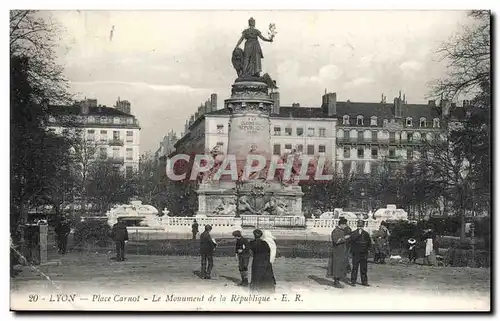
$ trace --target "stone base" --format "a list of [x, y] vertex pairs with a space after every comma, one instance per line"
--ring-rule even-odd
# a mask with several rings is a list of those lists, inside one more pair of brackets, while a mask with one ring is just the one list
[[198, 217], [225, 216], [236, 216], [236, 205], [239, 199], [239, 216], [250, 215], [291, 216], [298, 216], [303, 217], [302, 206], [302, 198], [303, 194], [300, 186], [284, 186], [279, 183], [271, 182], [250, 181], [244, 183], [237, 188], [235, 182], [219, 182], [208, 184], [201, 184], [198, 192], [198, 199], [199, 209], [196, 215]]

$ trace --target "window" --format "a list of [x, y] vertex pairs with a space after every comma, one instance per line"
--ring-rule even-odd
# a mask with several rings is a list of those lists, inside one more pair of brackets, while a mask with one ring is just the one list
[[131, 177], [133, 174], [133, 167], [131, 166], [126, 166], [126, 177]]
[[126, 159], [128, 160], [132, 160], [133, 158], [133, 149], [131, 148], [127, 148], [126, 151]]
[[383, 121], [383, 125], [386, 126], [388, 125], [388, 119], [384, 119]]
[[224, 144], [224, 143], [219, 141], [219, 143], [218, 141], [216, 145], [219, 146], [223, 146]]
[[395, 136], [395, 132], [389, 132], [389, 140], [392, 144], [393, 143], [396, 141]]
[[276, 136], [280, 136], [281, 134], [281, 128], [276, 126], [274, 128], [274, 135]]
[[412, 142], [413, 140], [413, 133], [407, 133], [407, 140], [408, 142]]
[[120, 132], [118, 131], [113, 131], [113, 140], [119, 140], [120, 138]]
[[350, 147], [344, 147], [343, 154], [343, 156], [345, 159], [350, 158]]
[[273, 154], [276, 155], [281, 156], [281, 145], [279, 144], [275, 144], [273, 147]]
[[105, 124], [107, 122], [107, 118], [105, 117], [100, 117], [100, 122], [101, 124]]
[[396, 152], [394, 148], [390, 148], [389, 151], [389, 158], [395, 158], [396, 156]]
[[378, 148], [372, 148], [371, 153], [371, 158], [374, 159], [378, 159]]
[[349, 117], [348, 115], [344, 115], [343, 118], [343, 125], [348, 125], [350, 124]]
[[314, 155], [314, 149], [315, 151], [314, 145], [307, 145], [307, 154], [310, 155]]
[[106, 141], [107, 139], [107, 131], [105, 130], [101, 130], [100, 133], [100, 140], [102, 141]]
[[360, 142], [364, 141], [364, 132], [362, 131], [358, 131], [357, 133], [358, 141], [362, 141]]
[[378, 131], [372, 131], [372, 140], [373, 142], [377, 142], [378, 140]]
[[439, 128], [440, 126], [440, 122], [438, 118], [434, 118], [433, 123], [433, 127], [435, 128]]
[[370, 121], [370, 125], [373, 126], [377, 126], [377, 118], [376, 116], [372, 116]]
[[347, 141], [350, 137], [350, 131], [346, 130], [344, 132], [344, 137]]
[[107, 157], [107, 148], [103, 147], [101, 147], [100, 150], [99, 155], [100, 153], [100, 158], [102, 159], [106, 159]]
[[114, 117], [113, 122], [115, 124], [119, 124], [120, 122], [120, 118], [118, 117]]
[[360, 161], [356, 162], [356, 172], [360, 174], [363, 174], [364, 172], [364, 164], [365, 166], [364, 162], [358, 162]]
[[308, 128], [308, 136], [314, 136], [315, 134], [315, 129], [313, 128]]
[[287, 153], [291, 152], [292, 148], [292, 144], [285, 144], [285, 152], [289, 152]]
[[412, 127], [412, 125], [413, 121], [411, 117], [407, 117], [406, 120], [406, 126], [408, 127]]
[[292, 128], [290, 127], [286, 127], [285, 130], [285, 136], [292, 136]]
[[421, 119], [420, 117], [420, 127], [426, 127], [426, 120], [423, 116]]
[[134, 123], [134, 119], [132, 118], [127, 118], [127, 123], [129, 124], [133, 124]]
[[326, 151], [326, 146], [324, 145], [319, 145], [318, 148], [318, 152], [321, 153], [325, 153]]
[[304, 132], [304, 129], [302, 128], [298, 128], [296, 129], [297, 133], [297, 136], [303, 136]]
[[324, 128], [319, 128], [319, 136], [321, 137], [325, 137], [326, 135], [326, 129]]
[[297, 147], [297, 152], [298, 152], [302, 153], [303, 151], [303, 145], [302, 144], [298, 144]]
[[413, 150], [409, 148], [409, 149], [406, 150], [406, 157], [408, 160], [412, 160], [413, 158]]
[[120, 153], [120, 148], [113, 148], [113, 158], [118, 158]]
[[89, 116], [88, 118], [88, 122], [91, 123], [95, 122], [95, 120], [94, 116]]
[[224, 129], [224, 125], [219, 125], [221, 124], [217, 125], [217, 132], [221, 134], [222, 132], [223, 134]]
[[89, 130], [87, 131], [88, 135], [94, 135], [95, 134], [95, 130]]
[[346, 161], [348, 162], [343, 162], [343, 174], [346, 175], [351, 173], [352, 166], [352, 162], [350, 161]]
[[358, 117], [357, 115], [357, 125], [358, 125], [362, 126], [363, 124], [363, 116], [359, 115]]
[[364, 158], [364, 148], [358, 148], [357, 151], [357, 157], [360, 158]]
[[127, 142], [133, 142], [133, 131], [127, 131], [126, 135], [127, 137]]
[[370, 173], [377, 173], [378, 171], [378, 167], [379, 167], [377, 162], [371, 162], [370, 165]]

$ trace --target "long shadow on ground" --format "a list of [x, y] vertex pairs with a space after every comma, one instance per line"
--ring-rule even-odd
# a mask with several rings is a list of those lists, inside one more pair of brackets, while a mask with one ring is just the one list
[[234, 283], [238, 285], [239, 283], [240, 285], [241, 280], [237, 278], [229, 276], [220, 275], [220, 277], [221, 277], [233, 282]]

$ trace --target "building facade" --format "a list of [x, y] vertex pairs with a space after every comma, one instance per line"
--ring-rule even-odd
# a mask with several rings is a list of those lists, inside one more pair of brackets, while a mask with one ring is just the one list
[[[303, 107], [296, 103], [291, 106], [280, 106], [278, 93], [274, 91], [271, 95], [275, 103], [271, 116], [271, 135], [270, 144], [274, 155], [281, 155], [293, 151], [308, 155], [325, 155], [335, 166], [338, 173], [368, 175], [377, 171], [383, 161], [387, 161], [398, 166], [403, 165], [419, 156], [419, 148], [425, 140], [444, 138], [449, 123], [462, 117], [465, 113], [466, 100], [461, 107], [444, 100], [438, 104], [434, 101], [430, 101], [426, 104], [408, 104], [404, 95], [394, 98], [393, 103], [387, 103], [382, 95], [381, 101], [373, 103], [342, 101], [337, 101], [337, 93], [324, 93], [321, 106], [313, 107]], [[180, 139], [175, 144], [175, 152], [184, 154], [201, 153], [217, 148], [226, 154], [228, 141], [229, 110], [227, 108], [215, 110], [207, 102], [186, 122], [185, 131]], [[211, 98], [217, 97], [214, 93]]]
[[89, 149], [96, 159], [109, 161], [114, 167], [130, 176], [133, 171], [138, 170], [140, 153], [140, 126], [136, 117], [129, 113], [123, 111], [120, 109], [126, 110], [130, 113], [130, 102], [117, 100], [117, 105], [113, 107], [109, 107], [98, 105], [96, 99], [87, 99], [69, 106], [49, 106], [49, 130], [62, 135], [71, 135], [78, 134], [82, 141], [89, 145]]

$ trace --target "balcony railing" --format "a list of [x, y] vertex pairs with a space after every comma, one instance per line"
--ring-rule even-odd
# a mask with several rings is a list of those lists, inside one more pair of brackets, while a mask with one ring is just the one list
[[109, 140], [109, 145], [112, 146], [123, 146], [124, 144], [123, 140], [119, 139], [111, 139], [113, 140]]

